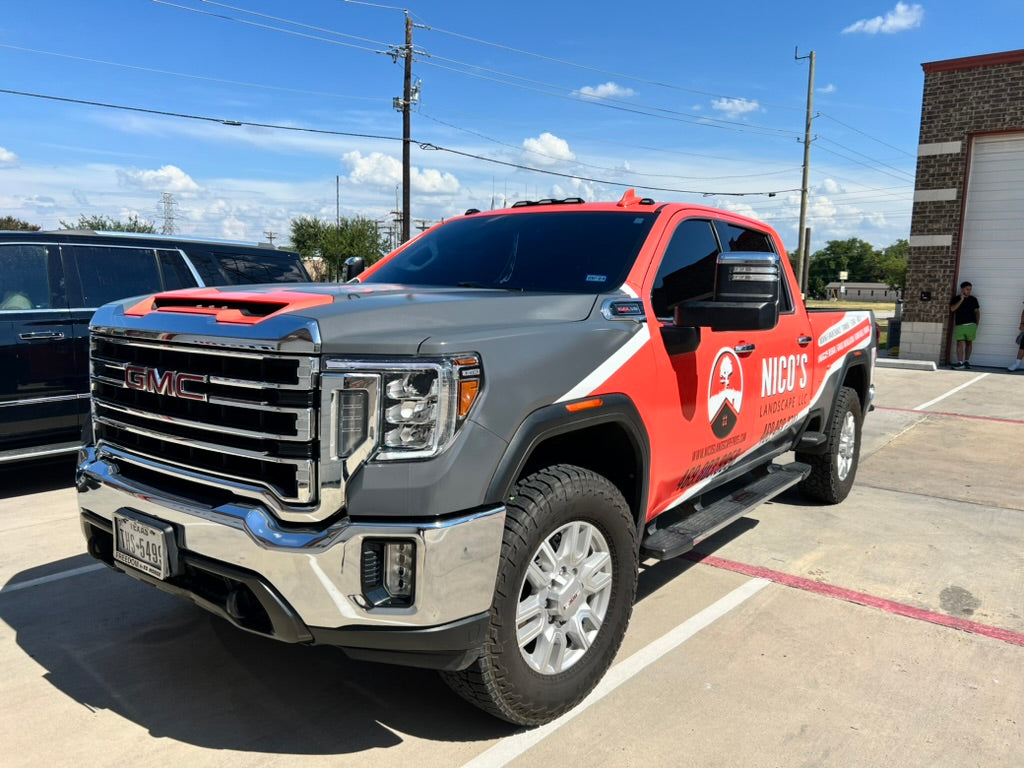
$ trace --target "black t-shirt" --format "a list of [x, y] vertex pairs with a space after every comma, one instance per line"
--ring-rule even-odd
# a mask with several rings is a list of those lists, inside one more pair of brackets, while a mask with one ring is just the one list
[[[980, 306], [978, 300], [972, 295], [966, 297], [954, 313], [954, 324], [959, 325], [977, 322], [976, 311]], [[959, 294], [952, 298], [950, 306], [955, 305], [959, 298]]]

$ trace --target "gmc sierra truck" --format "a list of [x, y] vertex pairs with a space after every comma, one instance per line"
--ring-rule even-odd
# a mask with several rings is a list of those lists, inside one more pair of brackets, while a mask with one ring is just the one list
[[629, 191], [616, 204], [544, 199], [494, 211], [472, 211], [437, 225], [366, 269], [353, 259], [346, 284], [179, 290], [106, 304], [91, 322], [92, 431], [81, 450], [77, 481], [87, 551], [116, 570], [186, 599], [245, 630], [288, 642], [337, 645], [352, 658], [436, 668], [456, 692], [499, 718], [527, 726], [548, 722], [581, 701], [611, 665], [628, 626], [641, 560], [674, 558], [767, 500], [798, 483], [814, 499], [837, 504], [848, 495], [857, 470], [862, 423], [873, 396], [875, 333], [871, 312], [806, 311], [779, 237], [769, 226], [729, 212], [683, 203], [658, 203]]

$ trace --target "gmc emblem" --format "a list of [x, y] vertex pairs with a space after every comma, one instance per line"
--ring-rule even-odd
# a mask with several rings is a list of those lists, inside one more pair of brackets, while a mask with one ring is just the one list
[[185, 387], [189, 382], [205, 383], [208, 379], [204, 375], [181, 373], [173, 371], [166, 371], [162, 373], [157, 369], [140, 366], [128, 365], [125, 369], [125, 387], [132, 389], [179, 398], [207, 402], [207, 394], [191, 391]]

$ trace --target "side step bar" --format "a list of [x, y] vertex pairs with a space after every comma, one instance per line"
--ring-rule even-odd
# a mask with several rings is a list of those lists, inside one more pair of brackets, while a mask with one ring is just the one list
[[697, 544], [758, 506], [801, 481], [809, 474], [811, 467], [798, 461], [785, 465], [769, 465], [768, 474], [706, 507], [697, 506], [696, 511], [680, 521], [651, 533], [644, 538], [641, 545], [641, 556], [662, 560], [674, 558], [690, 550]]

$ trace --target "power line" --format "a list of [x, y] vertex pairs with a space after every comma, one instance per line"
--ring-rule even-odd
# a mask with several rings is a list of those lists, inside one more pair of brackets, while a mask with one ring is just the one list
[[898, 172], [907, 176], [909, 181], [913, 181], [913, 175], [897, 167], [887, 164], [851, 148], [845, 146], [826, 137], [818, 135], [818, 139], [827, 142], [866, 159], [878, 165]]
[[163, 0], [152, 0], [152, 2], [190, 12], [208, 16], [268, 30], [281, 32], [301, 37], [373, 53], [384, 53], [374, 49], [349, 43], [291, 30], [287, 30], [223, 14], [192, 8]]
[[[565, 159], [535, 150], [529, 149], [505, 142], [474, 130], [456, 125], [445, 121], [425, 113], [421, 110], [416, 110], [419, 116], [431, 121], [515, 150], [529, 152], [530, 154], [554, 160], [565, 160]], [[656, 178], [668, 178], [702, 180], [718, 180], [778, 175], [794, 172], [794, 167], [768, 172], [712, 176], [708, 177], [690, 176], [675, 174], [665, 174], [645, 173], [629, 169], [628, 173], [637, 176]], [[593, 165], [574, 160], [574, 164], [578, 166], [614, 172], [628, 172], [624, 169]], [[698, 157], [711, 157], [697, 154]]]
[[[689, 124], [755, 134], [786, 138], [798, 135], [797, 132], [787, 129], [779, 129], [757, 126], [752, 126], [755, 130], [745, 127], [750, 124], [734, 123], [715, 118], [686, 119], [668, 114], [655, 114], [636, 108], [590, 99], [583, 99], [569, 95], [532, 87], [450, 67], [427, 60], [418, 60], [421, 64], [504, 85], [569, 100], [575, 103], [592, 105], [629, 113]], [[790, 136], [779, 136], [786, 133]], [[660, 110], [666, 112], [671, 112], [671, 110]]]
[[242, 81], [185, 73], [80, 56], [57, 52], [29, 48], [0, 43], [0, 47], [18, 51], [116, 67], [157, 74], [173, 76], [229, 85], [264, 89], [323, 97], [381, 102], [386, 101], [383, 97], [354, 96], [341, 94]]
[[[215, 123], [235, 127], [246, 126], [307, 133], [393, 141], [404, 141], [401, 137], [351, 132], [221, 118], [145, 108], [7, 89], [0, 89], [0, 93], [105, 108]], [[431, 143], [412, 139], [421, 149], [441, 151], [481, 161], [541, 174], [604, 184], [617, 187], [639, 187], [647, 190], [699, 195], [738, 196], [750, 196], [773, 195], [797, 190], [792, 189], [770, 190], [754, 192], [731, 192], [654, 187], [647, 185], [588, 177], [533, 167], [492, 158]]]
[[[417, 56], [428, 58], [417, 58], [416, 62], [460, 74], [565, 99], [652, 117], [660, 117], [701, 126], [725, 128], [742, 132], [770, 135], [780, 134], [799, 135], [795, 131], [743, 123], [718, 118], [699, 116], [655, 106], [643, 105], [646, 109], [666, 113], [660, 116], [641, 109], [624, 106], [628, 103], [606, 97], [592, 98], [582, 98], [572, 95], [575, 91], [555, 85], [431, 54], [425, 51], [416, 51]], [[376, 50], [319, 36], [250, 21], [232, 16], [192, 8], [163, 0], [151, 0], [156, 3], [199, 14], [269, 30], [370, 52], [392, 54], [396, 46], [380, 43], [390, 50]], [[536, 88], [436, 63], [432, 58], [466, 67], [471, 67], [486, 72], [520, 80], [556, 90], [552, 91]], [[314, 27], [290, 20], [273, 17], [217, 3], [210, 3], [219, 6], [297, 26], [348, 37], [354, 36], [319, 27]], [[569, 91], [568, 95], [557, 91]], [[688, 121], [682, 117], [694, 118]]]
[[[473, 37], [453, 31], [425, 25], [426, 30], [436, 32], [480, 44], [564, 65], [605, 75], [693, 94], [716, 98], [750, 100], [745, 97], [733, 96], [687, 88], [673, 84], [660, 81], [646, 79], [639, 76], [604, 69], [567, 60], [549, 56]], [[775, 108], [797, 110], [797, 107], [784, 105], [764, 104]]]
[[895, 150], [909, 157], [916, 159], [916, 155], [912, 153], [888, 143], [861, 130], [849, 125], [826, 113], [818, 112], [817, 116], [826, 118], [832, 121], [866, 137], [878, 143]]

